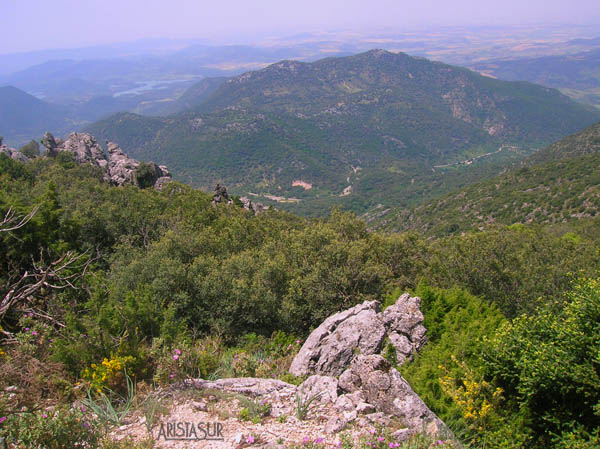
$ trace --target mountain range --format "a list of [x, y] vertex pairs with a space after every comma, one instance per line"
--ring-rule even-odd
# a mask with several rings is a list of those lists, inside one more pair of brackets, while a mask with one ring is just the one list
[[[545, 145], [600, 120], [600, 110], [577, 103], [553, 89], [524, 82], [507, 82], [483, 76], [469, 70], [399, 53], [374, 50], [354, 56], [324, 59], [311, 63], [284, 61], [197, 89], [198, 93], [185, 96], [187, 111], [166, 117], [147, 117], [123, 112], [90, 125], [86, 130], [100, 138], [115, 141], [137, 158], [158, 161], [172, 167], [175, 177], [198, 187], [211, 188], [217, 182], [223, 182], [238, 194], [254, 194], [301, 213], [318, 213], [336, 204], [361, 212], [380, 203], [406, 206], [501, 170], [510, 161], [515, 161]], [[436, 166], [451, 165], [483, 155], [483, 170], [437, 170]], [[498, 149], [507, 145], [512, 148], [501, 153]]]

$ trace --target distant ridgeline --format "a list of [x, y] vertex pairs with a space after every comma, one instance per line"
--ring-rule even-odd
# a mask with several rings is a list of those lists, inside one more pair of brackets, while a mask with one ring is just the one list
[[[171, 175], [165, 165], [158, 166], [153, 162], [140, 162], [127, 156], [117, 144], [106, 141], [108, 156], [94, 137], [86, 133], [71, 133], [66, 140], [54, 137], [51, 133], [47, 132], [40, 142], [47, 148], [46, 155], [50, 157], [72, 157], [75, 162], [82, 164], [90, 164], [99, 168], [103, 171], [103, 179], [111, 184], [120, 186], [130, 184], [141, 188], [152, 187], [160, 190], [165, 183], [171, 181]], [[13, 159], [25, 162], [30, 159], [21, 152], [2, 144], [0, 148], [0, 154], [5, 154]]]
[[[409, 206], [453, 189], [498, 173], [505, 167], [539, 148], [600, 120], [600, 110], [577, 103], [556, 90], [526, 82], [508, 82], [482, 76], [470, 70], [379, 49], [348, 57], [329, 58], [314, 62], [282, 61], [262, 69], [188, 91], [185, 97], [188, 111], [166, 117], [146, 117], [129, 113], [116, 114], [85, 128], [93, 135], [119, 143], [135, 157], [164, 161], [172, 169], [175, 179], [207, 189], [222, 181], [236, 194], [253, 195], [280, 203], [280, 207], [304, 214], [323, 214], [335, 203], [360, 213], [378, 204]], [[482, 159], [465, 170], [433, 170], [436, 165], [451, 164], [494, 152], [504, 145], [513, 145], [515, 149]]]

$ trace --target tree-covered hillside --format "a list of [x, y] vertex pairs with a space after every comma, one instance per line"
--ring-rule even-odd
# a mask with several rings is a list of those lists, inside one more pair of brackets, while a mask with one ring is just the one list
[[[40, 157], [24, 164], [0, 155], [0, 363], [0, 406], [0, 435], [36, 448], [50, 440], [62, 447], [99, 447], [99, 418], [85, 409], [64, 406], [87, 396], [90, 405], [106, 399], [122, 411], [112, 392], [132, 391], [128, 380], [165, 385], [190, 377], [274, 376], [299, 383], [286, 371], [301, 339], [328, 315], [366, 300], [396, 299], [399, 291], [415, 290], [423, 296], [425, 317], [432, 341], [406, 373], [415, 389], [464, 441], [475, 444], [487, 439], [487, 447], [562, 447], [562, 441], [594, 442], [593, 414], [598, 398], [590, 353], [597, 331], [584, 324], [596, 319], [598, 290], [594, 280], [574, 282], [573, 274], [593, 278], [600, 260], [600, 223], [597, 218], [551, 227], [528, 226], [504, 227], [431, 241], [415, 233], [385, 235], [368, 231], [365, 223], [350, 213], [335, 211], [326, 219], [307, 219], [274, 210], [256, 215], [243, 209], [235, 197], [232, 204], [213, 205], [208, 194], [173, 181], [161, 190], [109, 186], [98, 167], [77, 164], [65, 151], [54, 158]], [[569, 385], [564, 393], [582, 399], [575, 405], [557, 400], [547, 410], [540, 401], [550, 394], [536, 381], [535, 370], [514, 374], [520, 360], [535, 360], [536, 367], [547, 368], [564, 343], [571, 348], [582, 331], [589, 335], [572, 357], [562, 357], [558, 374], [545, 377], [552, 385], [573, 366], [586, 376], [584, 382]], [[550, 347], [539, 347], [539, 339], [558, 328], [549, 307], [570, 323], [565, 339], [556, 337]], [[535, 313], [542, 306], [539, 333], [528, 334], [527, 318], [510, 319]], [[537, 353], [518, 349], [529, 347], [527, 342], [537, 343]], [[473, 392], [459, 386], [484, 385]], [[562, 418], [551, 422], [548, 410]]]
[[410, 209], [396, 209], [379, 218], [376, 210], [371, 213], [375, 225], [386, 229], [405, 230], [413, 229], [436, 235], [450, 234], [497, 224], [529, 223], [533, 222], [544, 224], [560, 223], [585, 217], [593, 217], [600, 213], [600, 175], [597, 169], [600, 162], [600, 123], [547, 147], [526, 159], [516, 167], [503, 174], [446, 195]]
[[[457, 162], [497, 150], [503, 144], [518, 145], [520, 154], [501, 155], [514, 161], [541, 144], [547, 144], [600, 119], [600, 111], [576, 103], [554, 90], [528, 83], [509, 83], [481, 76], [468, 70], [405, 55], [376, 50], [350, 57], [326, 59], [312, 63], [285, 61], [226, 80], [198, 106], [187, 112], [160, 119], [120, 113], [87, 127], [92, 134], [118, 143], [138, 158], [157, 160], [170, 166], [176, 178], [196, 186], [207, 188], [222, 180], [238, 194], [253, 193], [286, 201], [279, 206], [307, 214], [320, 214], [335, 204], [360, 212], [378, 204], [408, 203], [428, 197], [427, 190], [432, 183], [447, 184], [446, 178], [456, 175], [448, 184], [455, 185], [464, 175], [432, 170], [437, 165]], [[497, 163], [495, 174], [505, 162], [493, 157]]]

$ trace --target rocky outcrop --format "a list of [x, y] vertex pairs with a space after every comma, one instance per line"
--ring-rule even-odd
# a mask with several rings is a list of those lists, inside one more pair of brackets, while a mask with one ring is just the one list
[[240, 197], [240, 200], [244, 209], [251, 211], [253, 211], [256, 216], [259, 213], [270, 209], [270, 206], [262, 204], [262, 203], [252, 201], [247, 197]]
[[26, 156], [17, 150], [6, 145], [0, 145], [0, 154], [4, 154], [10, 158], [17, 161], [26, 162], [29, 160]]
[[345, 311], [337, 313], [328, 318], [312, 332], [291, 364], [290, 373], [298, 376], [312, 374], [320, 374], [338, 376], [345, 370], [358, 355], [370, 355], [380, 353], [387, 338], [395, 348], [397, 361], [400, 365], [412, 357], [415, 352], [426, 342], [426, 329], [422, 324], [424, 317], [420, 310], [420, 298], [404, 294], [392, 305], [381, 312], [381, 305], [378, 301], [365, 302]]
[[369, 405], [379, 412], [383, 412], [387, 416], [399, 418], [410, 429], [415, 432], [424, 430], [429, 434], [449, 433], [444, 423], [433, 413], [413, 390], [405, 379], [380, 355], [359, 355], [340, 378], [339, 384], [341, 391], [346, 393], [339, 396], [336, 405], [344, 398], [355, 396], [355, 400], [344, 401], [341, 405], [347, 408], [349, 403], [357, 410], [360, 406], [364, 408]]
[[219, 183], [218, 182], [213, 192], [213, 204], [218, 204], [222, 203], [226, 204], [230, 204], [232, 201], [229, 195], [225, 186], [224, 186]]
[[310, 374], [340, 375], [358, 353], [365, 354], [374, 354], [380, 351], [387, 332], [380, 317], [378, 301], [365, 302], [345, 311], [340, 312], [328, 318], [316, 329], [312, 332], [291, 364], [290, 373], [298, 376]]
[[[401, 364], [409, 359], [426, 341], [423, 315], [420, 310], [420, 298], [404, 294], [382, 312], [378, 301], [365, 302], [349, 309], [330, 316], [311, 334], [294, 360], [290, 369], [293, 374], [311, 374], [299, 387], [274, 379], [239, 378], [210, 381], [199, 379], [184, 381], [185, 386], [208, 390], [217, 390], [251, 396], [271, 404], [273, 417], [286, 416], [302, 405], [307, 410], [313, 410], [312, 415], [319, 423], [322, 432], [331, 435], [344, 431], [382, 426], [394, 429], [393, 436], [396, 442], [403, 441], [416, 434], [424, 433], [441, 438], [453, 438], [452, 433], [442, 421], [430, 410], [396, 369], [380, 353], [386, 340], [395, 346]], [[195, 408], [207, 408], [202, 403]]]
[[62, 152], [67, 152], [73, 155], [77, 163], [88, 163], [98, 167], [105, 173], [104, 179], [112, 184], [120, 186], [128, 184], [136, 185], [140, 187], [153, 186], [160, 190], [165, 184], [171, 180], [171, 175], [166, 166], [159, 166], [152, 162], [145, 164], [144, 173], [139, 173], [140, 162], [126, 155], [118, 144], [106, 141], [108, 156], [94, 137], [87, 133], [71, 133], [66, 140], [57, 139], [48, 131], [41, 140], [42, 144], [47, 148], [47, 154], [52, 157]]

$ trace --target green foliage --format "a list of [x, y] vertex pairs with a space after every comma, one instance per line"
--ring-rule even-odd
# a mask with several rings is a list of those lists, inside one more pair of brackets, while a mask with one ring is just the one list
[[443, 196], [432, 201], [418, 205], [411, 210], [395, 210], [385, 216], [380, 227], [385, 229], [402, 230], [415, 229], [434, 235], [449, 235], [471, 230], [487, 228], [496, 224], [530, 223], [551, 224], [575, 220], [600, 214], [599, 184], [600, 178], [595, 168], [600, 162], [600, 144], [596, 142], [600, 133], [600, 124], [596, 124], [576, 134], [567, 137], [539, 151], [508, 172]]
[[19, 148], [19, 151], [24, 155], [29, 158], [35, 158], [39, 156], [40, 154], [39, 147], [39, 143], [35, 140], [31, 140], [29, 143]]
[[297, 418], [301, 421], [305, 420], [310, 412], [316, 407], [315, 401], [320, 399], [324, 392], [317, 392], [311, 395], [305, 395], [301, 388], [296, 394], [295, 413]]
[[138, 186], [143, 189], [148, 188], [153, 186], [156, 178], [156, 173], [155, 173], [153, 165], [141, 161], [135, 171], [134, 174], [135, 179]]
[[86, 398], [81, 401], [84, 407], [90, 411], [105, 425], [110, 424], [116, 426], [120, 426], [126, 416], [130, 413], [136, 394], [136, 386], [125, 371], [125, 376], [127, 384], [127, 394], [123, 397], [110, 390], [106, 394], [103, 390], [92, 392], [92, 389], [88, 389]]
[[526, 408], [531, 414], [531, 425], [540, 442], [549, 441], [551, 432], [558, 433], [569, 430], [566, 426], [571, 422], [576, 422], [589, 432], [596, 430], [600, 411], [600, 376], [598, 372], [600, 335], [600, 283], [598, 279], [580, 279], [569, 294], [567, 303], [563, 305], [550, 303], [534, 315], [523, 315], [503, 325], [484, 347], [483, 356], [486, 370], [509, 395], [515, 398], [520, 409]]
[[17, 414], [9, 416], [6, 421], [0, 424], [0, 437], [5, 437], [9, 444], [13, 444], [18, 448], [40, 448], [49, 449], [82, 448], [94, 449], [98, 447], [101, 435], [95, 422], [88, 420], [80, 410], [60, 407], [51, 411]]
[[240, 396], [238, 399], [242, 407], [237, 416], [243, 421], [251, 421], [256, 424], [261, 422], [263, 418], [268, 417], [271, 412], [271, 404], [265, 400], [254, 399], [250, 399], [244, 396]]
[[481, 372], [480, 354], [484, 347], [483, 338], [493, 334], [504, 319], [496, 307], [458, 288], [446, 290], [429, 287], [423, 283], [418, 286], [416, 294], [422, 298], [421, 306], [425, 319], [424, 324], [428, 331], [428, 343], [411, 364], [401, 366], [401, 372], [414, 389], [435, 413], [459, 434], [465, 432], [469, 425], [463, 413], [448, 391], [444, 390], [441, 380], [446, 377], [459, 380], [464, 379], [470, 369], [477, 374]]

